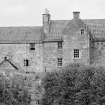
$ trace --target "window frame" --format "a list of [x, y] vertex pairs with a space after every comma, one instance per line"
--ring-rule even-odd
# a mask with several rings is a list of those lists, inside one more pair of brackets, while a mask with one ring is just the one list
[[62, 41], [59, 41], [58, 44], [58, 49], [62, 49], [63, 46]]
[[63, 63], [63, 61], [62, 63], [63, 58], [57, 58], [57, 63], [58, 67], [62, 67]]
[[75, 59], [78, 58], [76, 59], [80, 58], [80, 50], [78, 49], [74, 49], [74, 57]]
[[81, 29], [81, 35], [85, 34], [84, 33], [84, 29]]
[[24, 66], [27, 67], [29, 66], [29, 60], [28, 59], [24, 59]]
[[35, 43], [30, 43], [30, 48], [31, 52], [33, 50], [35, 50]]

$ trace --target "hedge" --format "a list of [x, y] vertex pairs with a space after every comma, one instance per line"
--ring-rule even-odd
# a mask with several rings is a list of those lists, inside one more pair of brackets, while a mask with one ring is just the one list
[[84, 65], [80, 66], [76, 67], [77, 66], [72, 66], [70, 65], [58, 71], [50, 73], [48, 72], [43, 80], [43, 86], [45, 90], [45, 92], [42, 99], [42, 105], [104, 105], [105, 103], [105, 69], [101, 67], [97, 67], [83, 66]]

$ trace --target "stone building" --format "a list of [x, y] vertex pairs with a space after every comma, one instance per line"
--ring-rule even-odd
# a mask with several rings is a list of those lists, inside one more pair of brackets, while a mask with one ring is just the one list
[[43, 24], [42, 26], [16, 27], [0, 27], [0, 65], [2, 65], [2, 63], [6, 58], [7, 60], [5, 61], [10, 61], [12, 65], [13, 66], [20, 70], [22, 70], [26, 72], [35, 72], [50, 71], [51, 69], [60, 68], [60, 67], [73, 63], [77, 63], [75, 64], [81, 63], [87, 65], [92, 65], [90, 64], [96, 65], [100, 65], [105, 66], [105, 19], [80, 19], [80, 12], [77, 11], [73, 12], [73, 18], [70, 20], [52, 20], [50, 14], [47, 10], [42, 16], [43, 16]]

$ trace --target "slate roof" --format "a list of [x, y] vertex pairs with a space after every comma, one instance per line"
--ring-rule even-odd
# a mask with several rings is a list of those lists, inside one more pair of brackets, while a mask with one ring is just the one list
[[52, 35], [56, 37], [57, 37], [61, 36], [62, 32], [67, 25], [70, 21], [71, 20], [51, 20], [50, 25], [50, 36], [52, 36]]
[[87, 19], [89, 20], [84, 20], [85, 24], [88, 26], [91, 31], [95, 36], [97, 38], [105, 38], [105, 19]]
[[[74, 29], [73, 25], [73, 23], [74, 25], [73, 20], [51, 20], [50, 25], [50, 32], [48, 36], [47, 34], [47, 37], [43, 40], [44, 35], [43, 32], [43, 27], [41, 26], [35, 26], [29, 27], [31, 26], [23, 27], [0, 27], [0, 43], [40, 43], [44, 41], [44, 42], [57, 41], [62, 41], [63, 33], [63, 32], [66, 28], [66, 31], [70, 29], [69, 28], [73, 30]], [[105, 40], [105, 19], [84, 19], [80, 20], [80, 19], [76, 22], [78, 23], [78, 27], [82, 27], [83, 24], [86, 25], [91, 32], [94, 37], [95, 37], [97, 41], [99, 37], [100, 42], [104, 37]]]
[[35, 42], [36, 43], [40, 43], [42, 39], [42, 27], [0, 27], [0, 43], [30, 43]]
[[[94, 36], [94, 37], [99, 38], [105, 38], [105, 19], [84, 19], [80, 20], [80, 18], [78, 22], [79, 26], [83, 27], [82, 26], [83, 24], [88, 27], [88, 28]], [[50, 34], [51, 34], [55, 36], [56, 38], [56, 36], [60, 36], [64, 35], [62, 34], [64, 30], [64, 29], [68, 30], [68, 25], [70, 29], [70, 26], [73, 30], [73, 24], [72, 26], [73, 22], [72, 20], [53, 20], [51, 21]]]

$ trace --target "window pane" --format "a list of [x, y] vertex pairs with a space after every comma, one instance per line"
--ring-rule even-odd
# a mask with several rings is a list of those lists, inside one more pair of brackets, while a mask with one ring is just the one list
[[29, 66], [29, 61], [30, 60], [26, 59], [24, 61], [24, 66]]
[[81, 29], [81, 35], [84, 34], [84, 29]]
[[30, 43], [30, 50], [35, 50], [35, 43]]
[[58, 58], [58, 66], [62, 66], [62, 58]]
[[79, 49], [74, 49], [74, 58], [79, 58]]
[[58, 42], [58, 48], [62, 48], [62, 42]]

